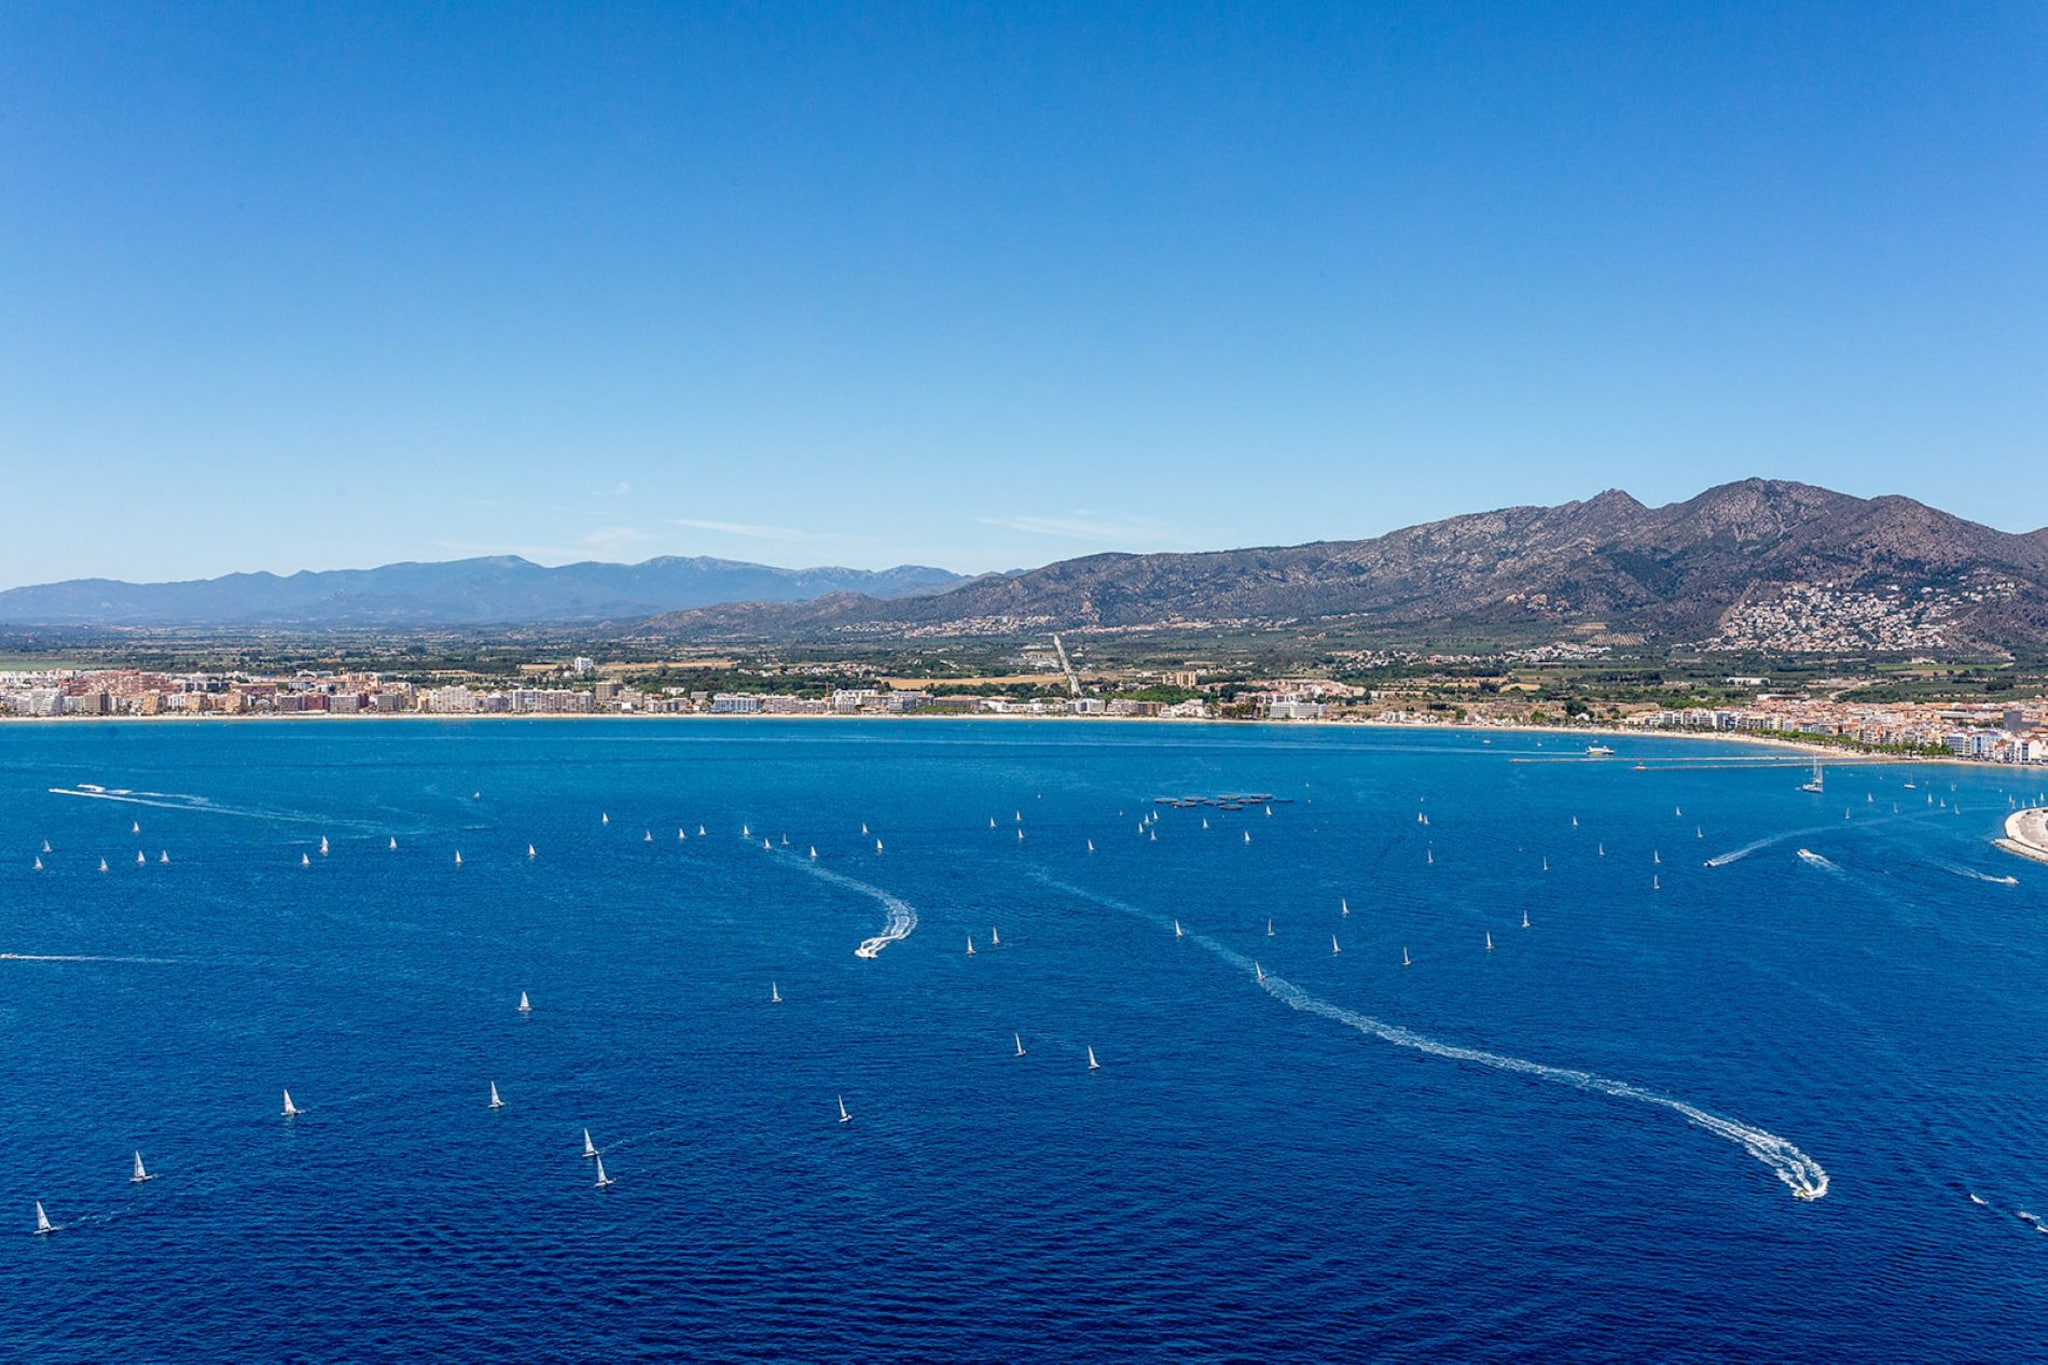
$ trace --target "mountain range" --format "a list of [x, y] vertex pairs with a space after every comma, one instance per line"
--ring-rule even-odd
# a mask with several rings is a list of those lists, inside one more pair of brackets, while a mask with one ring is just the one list
[[103, 579], [73, 580], [0, 592], [0, 623], [43, 626], [247, 627], [290, 626], [307, 628], [511, 625], [629, 619], [732, 601], [786, 602], [851, 591], [880, 602], [906, 593], [931, 592], [966, 580], [944, 569], [907, 565], [875, 572], [833, 567], [789, 569], [710, 558], [662, 557], [631, 565], [592, 561], [548, 568], [512, 555], [428, 563], [400, 563], [364, 570], [309, 571], [292, 574], [242, 573], [204, 580], [142, 584]]
[[1894, 496], [1863, 499], [1800, 483], [1754, 479], [1712, 488], [1692, 499], [1652, 509], [1619, 490], [1553, 507], [1518, 507], [1460, 516], [1367, 539], [1203, 553], [1094, 555], [891, 601], [844, 593], [786, 605], [721, 605], [656, 618], [649, 629], [683, 639], [761, 639], [846, 635], [1005, 634], [1049, 630], [1271, 625], [1343, 618], [1391, 628], [1465, 626], [1479, 632], [1553, 631], [1772, 652], [1990, 649], [2048, 642], [2048, 529], [2015, 536]]
[[2048, 644], [2048, 529], [2010, 535], [1898, 496], [1863, 499], [1800, 483], [1749, 479], [1654, 509], [1615, 489], [1555, 507], [1525, 506], [1459, 516], [1366, 539], [1197, 553], [1090, 555], [1019, 572], [970, 578], [931, 567], [789, 569], [706, 558], [659, 558], [635, 565], [579, 563], [549, 569], [514, 556], [157, 584], [78, 580], [0, 592], [0, 623], [41, 626], [388, 628], [588, 623], [595, 634], [717, 643], [1015, 635], [1061, 630], [1360, 627], [1398, 632], [1454, 628], [1504, 638], [1538, 635], [1774, 652], [1993, 650]]

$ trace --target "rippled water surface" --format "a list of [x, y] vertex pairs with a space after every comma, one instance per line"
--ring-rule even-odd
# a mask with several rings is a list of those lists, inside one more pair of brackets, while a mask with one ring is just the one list
[[[1817, 797], [1796, 761], [1753, 747], [1629, 739], [1605, 760], [1558, 736], [1015, 722], [368, 722], [11, 726], [0, 740], [0, 1358], [113, 1359], [792, 1357], [1089, 1358], [2028, 1358], [2048, 1348], [2048, 1196], [2048, 872], [1989, 847], [2011, 802], [2036, 796], [2041, 775], [1936, 766], [1831, 767]], [[1239, 808], [1158, 806], [1158, 796], [1270, 795]], [[587, 1126], [616, 1185], [594, 1189]], [[136, 1148], [159, 1178], [127, 1183]], [[31, 1236], [37, 1199], [61, 1230]]]

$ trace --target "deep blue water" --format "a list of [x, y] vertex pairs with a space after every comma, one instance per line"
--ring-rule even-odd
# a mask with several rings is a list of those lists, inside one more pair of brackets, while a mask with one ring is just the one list
[[[2013, 1359], [2048, 1355], [2048, 1239], [2018, 1214], [2048, 1207], [2048, 874], [1987, 844], [2041, 775], [1946, 766], [1835, 767], [1814, 797], [1797, 762], [1751, 747], [1632, 739], [1602, 762], [1559, 737], [1147, 724], [413, 721], [19, 726], [0, 728], [0, 952], [83, 960], [0, 960], [0, 1358], [1177, 1358]], [[1252, 791], [1282, 799], [1234, 812], [1155, 808], [1154, 797]], [[599, 1192], [579, 1144], [588, 1126], [617, 1185]], [[915, 930], [864, 960], [854, 947], [914, 913]], [[136, 793], [120, 800], [53, 794], [82, 782]], [[63, 1229], [30, 1236], [36, 1199]], [[135, 1148], [160, 1178], [126, 1183]]]

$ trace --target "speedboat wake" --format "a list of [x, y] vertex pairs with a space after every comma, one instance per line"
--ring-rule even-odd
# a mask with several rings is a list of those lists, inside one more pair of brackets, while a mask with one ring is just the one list
[[[1326, 1018], [1383, 1041], [1446, 1059], [1472, 1063], [1668, 1110], [1696, 1126], [1743, 1147], [1753, 1157], [1767, 1166], [1799, 1200], [1818, 1200], [1827, 1194], [1830, 1179], [1821, 1165], [1788, 1140], [1766, 1131], [1631, 1083], [1572, 1068], [1560, 1067], [1450, 1043], [1323, 1000], [1268, 971], [1261, 976], [1252, 960], [1203, 934], [1189, 933], [1185, 937], [1253, 978], [1267, 994], [1296, 1010]], [[1043, 876], [1046, 883], [1068, 893], [1164, 926], [1171, 920], [1108, 897]]]

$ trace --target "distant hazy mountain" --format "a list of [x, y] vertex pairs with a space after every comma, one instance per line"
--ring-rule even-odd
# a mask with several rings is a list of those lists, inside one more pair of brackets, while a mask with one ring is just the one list
[[1188, 554], [1097, 554], [1009, 576], [979, 578], [946, 592], [889, 603], [860, 595], [833, 595], [797, 605], [729, 605], [670, 615], [652, 624], [681, 638], [740, 639], [863, 634], [1017, 634], [1059, 629], [1312, 621], [1339, 616], [1397, 628], [1460, 625], [1520, 633], [1597, 627], [1608, 633], [1778, 652], [1981, 647], [2048, 642], [2048, 530], [2009, 535], [1896, 496], [1865, 500], [1798, 483], [1752, 480], [1717, 487], [1685, 502], [1650, 509], [1620, 490], [1556, 507], [1521, 507], [1451, 518], [1366, 540]]
[[640, 617], [734, 601], [793, 602], [849, 590], [878, 601], [938, 590], [966, 580], [950, 571], [916, 565], [869, 571], [831, 567], [788, 569], [709, 558], [663, 557], [632, 565], [590, 562], [547, 568], [513, 555], [434, 563], [399, 563], [366, 570], [308, 571], [285, 576], [252, 572], [196, 581], [140, 584], [98, 579], [73, 580], [0, 592], [0, 623], [54, 626], [226, 626], [285, 625], [305, 627], [522, 624]]

